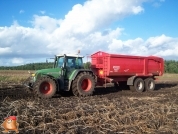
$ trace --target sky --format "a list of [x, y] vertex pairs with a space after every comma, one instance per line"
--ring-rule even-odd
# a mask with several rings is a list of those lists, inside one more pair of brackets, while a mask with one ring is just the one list
[[148, 56], [152, 55], [161, 57], [167, 60], [178, 60], [178, 19], [177, 14], [178, 0], [51, 0], [0, 0], [0, 66], [13, 66], [22, 65], [30, 63], [45, 62], [46, 58], [50, 58], [57, 54], [72, 53], [76, 54], [80, 49], [81, 55], [85, 56], [90, 55], [98, 51], [102, 51], [116, 54], [133, 55]]

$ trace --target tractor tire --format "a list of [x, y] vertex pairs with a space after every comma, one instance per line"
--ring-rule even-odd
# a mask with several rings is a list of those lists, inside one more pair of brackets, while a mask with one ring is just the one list
[[155, 89], [155, 82], [153, 78], [148, 78], [144, 80], [145, 82], [145, 89], [148, 91], [154, 91]]
[[40, 98], [45, 98], [43, 99], [51, 98], [56, 92], [56, 82], [52, 79], [49, 77], [42, 77], [38, 80], [37, 81], [34, 86], [34, 91], [36, 95]]
[[131, 91], [142, 92], [145, 90], [144, 82], [142, 78], [136, 78], [134, 82], [133, 87], [131, 84], [130, 89]]
[[72, 87], [72, 91], [75, 96], [80, 96], [84, 97], [86, 96], [90, 96], [92, 95], [94, 91], [95, 85], [94, 77], [88, 72], [85, 72], [81, 73], [77, 76], [73, 82]]

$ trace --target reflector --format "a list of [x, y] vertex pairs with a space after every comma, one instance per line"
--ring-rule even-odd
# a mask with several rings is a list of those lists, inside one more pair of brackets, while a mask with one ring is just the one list
[[104, 72], [103, 74], [103, 70], [99, 70], [99, 75], [102, 76], [103, 76]]

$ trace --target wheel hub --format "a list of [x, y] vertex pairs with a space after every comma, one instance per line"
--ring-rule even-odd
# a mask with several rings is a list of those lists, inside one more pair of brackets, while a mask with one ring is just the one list
[[91, 81], [88, 79], [84, 79], [81, 84], [82, 89], [85, 91], [86, 91], [90, 90], [91, 86]]
[[40, 91], [41, 93], [46, 94], [50, 93], [51, 89], [52, 91], [50, 83], [46, 82], [43, 82], [40, 87]]
[[44, 90], [48, 90], [48, 87], [46, 86], [45, 85]]
[[143, 86], [141, 82], [139, 83], [138, 84], [138, 89], [141, 90]]

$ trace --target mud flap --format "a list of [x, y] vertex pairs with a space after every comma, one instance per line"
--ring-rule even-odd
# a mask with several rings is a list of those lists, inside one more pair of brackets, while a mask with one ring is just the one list
[[137, 76], [133, 76], [129, 78], [128, 77], [127, 84], [128, 85], [133, 85], [134, 81], [136, 77]]

